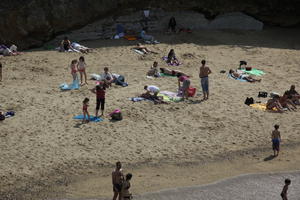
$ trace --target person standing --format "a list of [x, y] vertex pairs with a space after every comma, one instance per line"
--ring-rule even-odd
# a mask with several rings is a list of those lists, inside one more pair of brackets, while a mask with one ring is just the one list
[[126, 178], [122, 185], [122, 196], [123, 200], [128, 200], [132, 199], [132, 195], [129, 190], [131, 186], [130, 181], [132, 177], [132, 175], [133, 174], [129, 173], [127, 175], [126, 173]]
[[96, 111], [95, 116], [98, 117], [98, 114], [100, 106], [101, 106], [101, 116], [105, 115], [104, 114], [105, 102], [105, 98], [106, 88], [104, 84], [105, 83], [100, 83], [100, 84], [96, 86], [96, 87], [91, 90], [92, 93], [96, 94]]
[[280, 131], [278, 131], [279, 127], [280, 126], [276, 124], [274, 127], [276, 129], [272, 131], [272, 147], [274, 152], [274, 156], [278, 156], [279, 154], [280, 148], [280, 144], [281, 138]]
[[119, 160], [117, 163], [116, 161], [116, 167], [114, 171], [112, 173], [112, 180], [114, 196], [113, 195], [113, 200], [116, 200], [118, 196], [118, 199], [121, 200], [122, 200], [122, 185], [124, 181], [124, 177], [121, 163]]
[[2, 81], [2, 63], [0, 61], [0, 81]]
[[209, 84], [208, 75], [212, 73], [209, 67], [206, 66], [206, 61], [204, 60], [202, 60], [201, 63], [202, 64], [199, 71], [199, 76], [200, 80], [203, 93], [204, 97], [203, 95], [203, 100], [207, 100], [209, 96]]
[[289, 179], [285, 179], [285, 184], [281, 193], [282, 200], [288, 200], [287, 195], [288, 187], [291, 183], [291, 180]]

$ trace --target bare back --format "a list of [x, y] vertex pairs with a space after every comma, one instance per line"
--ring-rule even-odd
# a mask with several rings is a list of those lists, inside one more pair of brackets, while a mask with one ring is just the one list
[[199, 76], [200, 78], [207, 77], [208, 77], [208, 76], [211, 72], [210, 68], [206, 66], [201, 66], [200, 69]]
[[113, 184], [121, 184], [123, 180], [123, 176], [124, 178], [123, 173], [121, 168], [120, 170], [116, 171], [118, 170], [114, 170], [112, 173], [112, 180]]
[[280, 133], [281, 132], [277, 130], [273, 130], [272, 133], [272, 139], [280, 139], [281, 138]]

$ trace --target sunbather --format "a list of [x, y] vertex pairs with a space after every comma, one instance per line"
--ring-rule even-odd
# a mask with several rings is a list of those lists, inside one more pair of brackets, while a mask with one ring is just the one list
[[136, 46], [132, 48], [140, 51], [144, 53], [145, 54], [153, 53], [156, 54], [158, 53], [150, 50], [145, 46], [144, 46], [140, 43], [138, 43], [137, 46]]
[[75, 42], [74, 41], [71, 45], [71, 49], [73, 50], [80, 51], [82, 53], [86, 53], [90, 52], [91, 49], [87, 47], [81, 45]]
[[143, 40], [152, 42], [153, 44], [155, 42], [154, 37], [152, 35], [148, 35], [146, 34], [147, 28], [148, 27], [144, 27], [141, 32], [140, 35], [140, 36]]
[[171, 49], [169, 53], [168, 52], [167, 62], [168, 64], [175, 65], [179, 65], [180, 64], [177, 58], [176, 57], [174, 49]]
[[251, 76], [242, 72], [238, 71], [235, 71], [231, 69], [230, 68], [229, 73], [233, 78], [238, 79], [242, 79], [252, 83], [255, 82], [259, 82], [262, 80], [260, 79], [255, 79]]
[[148, 72], [147, 71], [147, 76], [149, 76], [160, 77], [160, 73], [159, 73], [157, 68], [158, 66], [158, 62], [155, 61]]
[[[296, 106], [291, 99], [289, 99], [290, 94], [289, 91], [286, 91], [283, 96], [279, 97], [279, 101], [281, 105], [283, 108], [287, 108], [288, 110], [292, 110], [290, 109], [294, 110], [298, 108]], [[290, 104], [292, 107], [291, 109], [289, 106]]]
[[0, 54], [2, 54], [4, 56], [12, 56], [19, 55], [20, 53], [16, 51], [16, 46], [14, 45], [10, 46], [14, 48], [11, 49], [4, 45], [0, 45]]
[[266, 105], [266, 109], [269, 110], [273, 110], [273, 108], [276, 108], [278, 112], [282, 112], [284, 111], [282, 106], [279, 101], [280, 97], [278, 95], [274, 95], [272, 99], [269, 99]]
[[160, 68], [160, 72], [166, 74], [166, 75], [177, 76], [178, 74], [187, 76], [184, 72], [177, 70], [172, 70], [168, 68]]
[[142, 94], [138, 97], [141, 97], [145, 99], [151, 100], [152, 101], [156, 104], [168, 104], [167, 102], [163, 101], [162, 97], [157, 96], [153, 95], [148, 92]]
[[295, 85], [291, 85], [289, 92], [289, 99], [290, 99], [292, 100], [294, 104], [299, 105], [300, 105], [300, 97], [299, 93], [295, 90]]

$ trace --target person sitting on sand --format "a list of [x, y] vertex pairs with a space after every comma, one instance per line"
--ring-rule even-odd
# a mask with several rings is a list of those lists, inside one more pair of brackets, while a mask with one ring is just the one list
[[285, 179], [285, 184], [282, 190], [281, 194], [282, 200], [288, 200], [287, 195], [288, 188], [291, 183], [291, 180], [289, 179]]
[[255, 79], [251, 76], [242, 72], [238, 71], [235, 71], [231, 69], [230, 68], [229, 73], [231, 76], [232, 77], [236, 79], [242, 79], [252, 83], [255, 82], [261, 82], [261, 79]]
[[177, 58], [176, 57], [174, 49], [171, 49], [169, 53], [168, 54], [167, 59], [167, 63], [171, 65], [179, 65], [180, 64]]
[[294, 104], [299, 105], [300, 105], [300, 97], [299, 93], [295, 90], [295, 85], [291, 85], [289, 92], [289, 99], [291, 99]]
[[152, 43], [156, 42], [155, 41], [153, 36], [151, 35], [147, 35], [146, 32], [148, 29], [147, 27], [144, 27], [141, 32], [140, 35], [140, 36], [143, 40], [148, 41]]
[[88, 110], [89, 102], [89, 98], [85, 98], [83, 102], [83, 106], [82, 111], [83, 109], [83, 119], [82, 123], [87, 122], [89, 122], [90, 118], [90, 116]]
[[125, 175], [127, 176], [126, 177], [125, 180], [122, 185], [122, 193], [121, 191], [123, 199], [124, 200], [130, 200], [132, 199], [132, 195], [129, 191], [129, 189], [131, 186], [130, 181], [132, 177], [132, 175], [133, 174], [129, 173]]
[[273, 130], [271, 136], [272, 142], [272, 146], [274, 153], [274, 157], [279, 155], [280, 147], [281, 138], [280, 131], [278, 131], [279, 127], [280, 126], [276, 124], [275, 127], [274, 125], [275, 130]]
[[124, 177], [122, 167], [121, 162], [118, 161], [116, 164], [116, 168], [115, 169], [112, 173], [112, 181], [114, 196], [113, 195], [113, 200], [116, 200], [118, 196], [118, 199], [121, 200], [122, 200], [122, 185], [124, 181]]
[[79, 59], [79, 61], [77, 65], [77, 68], [80, 74], [80, 77], [81, 85], [83, 85], [83, 78], [84, 76], [85, 84], [89, 84], [87, 82], [86, 67], [87, 66], [85, 62], [85, 59], [82, 55]]
[[285, 108], [289, 110], [291, 110], [289, 106], [290, 105], [292, 106], [292, 110], [298, 109], [297, 108], [296, 106], [290, 98], [289, 100], [289, 91], [286, 91], [283, 96], [279, 97], [279, 102], [283, 108]]
[[111, 84], [113, 81], [113, 77], [111, 73], [110, 74], [109, 69], [108, 67], [104, 67], [104, 73], [101, 74], [101, 76], [103, 80], [108, 87], [112, 85]]
[[172, 70], [168, 68], [160, 68], [160, 72], [166, 75], [175, 76], [179, 75], [178, 74], [186, 76], [189, 76], [183, 72], [179, 70]]
[[[177, 74], [178, 82], [178, 90], [182, 92], [183, 101], [186, 97], [187, 100], [189, 95], [188, 92], [189, 88], [191, 83], [188, 76], [186, 76], [182, 74]], [[181, 85], [181, 81], [182, 83], [182, 88]]]
[[125, 87], [128, 86], [128, 83], [125, 82], [125, 77], [121, 75], [114, 73], [112, 73], [113, 80], [113, 84], [114, 82], [117, 86], [118, 85]]
[[151, 54], [149, 53], [158, 54], [156, 52], [152, 51], [145, 46], [144, 46], [140, 43], [138, 43], [137, 46], [136, 46], [131, 49], [135, 49], [140, 51], [144, 53], [145, 54]]
[[157, 68], [158, 66], [158, 62], [154, 61], [154, 62], [150, 69], [147, 73], [147, 77], [148, 76], [160, 77], [160, 73], [159, 73]]
[[96, 94], [96, 109], [95, 116], [98, 117], [98, 112], [101, 105], [101, 116], [103, 116], [105, 105], [105, 98], [106, 88], [104, 83], [102, 82], [100, 82], [100, 84], [96, 86], [96, 87], [91, 90], [92, 93]]
[[71, 72], [71, 74], [73, 78], [73, 81], [77, 80], [77, 65], [78, 61], [75, 59], [73, 60], [72, 61], [70, 66]]
[[144, 90], [148, 91], [145, 93], [147, 94], [151, 94], [152, 92], [155, 97], [157, 97], [157, 96], [160, 91], [160, 89], [156, 86], [152, 85], [148, 85], [150, 86], [144, 86]]
[[273, 108], [277, 109], [278, 112], [283, 112], [283, 108], [279, 101], [279, 97], [280, 98], [278, 95], [274, 95], [273, 98], [268, 100], [266, 105], [266, 109], [269, 110], [271, 110], [272, 112]]
[[71, 43], [69, 39], [67, 38], [69, 37], [63, 37], [65, 38], [61, 41], [60, 48], [62, 52], [69, 51], [70, 48], [71, 50]]

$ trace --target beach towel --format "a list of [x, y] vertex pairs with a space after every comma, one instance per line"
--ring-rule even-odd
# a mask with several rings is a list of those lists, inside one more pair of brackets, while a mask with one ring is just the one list
[[238, 80], [242, 82], [247, 82], [247, 80], [239, 78], [236, 78], [234, 77], [230, 74], [228, 74], [228, 77], [232, 79]]
[[134, 102], [144, 101], [148, 99], [146, 99], [141, 97], [133, 97], [128, 99]]
[[68, 85], [69, 84], [64, 83], [59, 86], [60, 89], [64, 91], [67, 90], [75, 90], [79, 89], [80, 85], [79, 87], [79, 80], [77, 79], [75, 80], [74, 80], [72, 84]]
[[102, 80], [102, 79], [101, 75], [96, 74], [94, 73], [95, 74], [90, 74], [91, 79], [93, 80], [97, 80], [98, 81]]
[[162, 58], [165, 62], [166, 60], [166, 63], [170, 66], [178, 66], [183, 64], [180, 62], [178, 64], [174, 63], [173, 64], [169, 63], [167, 63], [168, 58], [169, 57], [165, 56]]
[[134, 41], [138, 39], [136, 36], [129, 35], [125, 35], [124, 38], [125, 39], [129, 41]]
[[160, 76], [163, 77], [176, 77], [178, 76], [168, 74], [160, 73]]
[[[251, 104], [249, 105], [250, 107], [264, 111], [267, 111], [266, 104], [267, 103], [254, 103], [256, 104]], [[275, 108], [273, 108], [273, 111], [277, 111], [277, 109]]]
[[241, 69], [241, 71], [245, 72], [245, 73], [257, 76], [261, 76], [265, 74], [266, 73], [261, 70], [260, 70], [253, 68], [249, 71], [248, 71], [245, 69]]
[[157, 95], [163, 97], [163, 100], [167, 102], [178, 102], [182, 100], [182, 98], [178, 93], [167, 91], [162, 91]]
[[[97, 117], [90, 115], [90, 117], [89, 121], [94, 122], [101, 122], [104, 120], [102, 118], [98, 117]], [[76, 115], [78, 116], [74, 116], [73, 119], [79, 120], [83, 120], [84, 118], [84, 116], [82, 115]], [[86, 118], [87, 120], [87, 115]]]
[[137, 49], [132, 49], [133, 51], [141, 55], [145, 55], [145, 53], [144, 52]]

